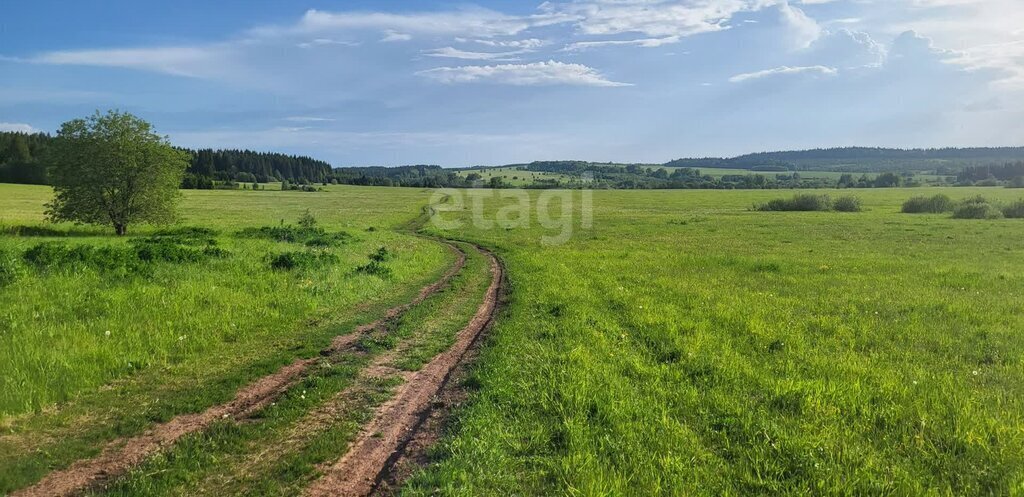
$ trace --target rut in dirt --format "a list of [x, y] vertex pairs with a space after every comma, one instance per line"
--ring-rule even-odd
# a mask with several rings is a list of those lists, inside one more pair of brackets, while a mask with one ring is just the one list
[[53, 471], [35, 484], [13, 493], [11, 497], [72, 496], [100, 486], [125, 473], [159, 451], [169, 448], [181, 437], [204, 430], [214, 422], [225, 419], [239, 420], [247, 417], [274, 401], [302, 378], [307, 371], [320, 357], [354, 351], [360, 338], [376, 330], [385, 330], [411, 309], [448, 286], [454, 276], [462, 270], [466, 262], [466, 254], [454, 244], [439, 239], [456, 255], [456, 261], [438, 280], [422, 289], [412, 301], [387, 310], [379, 320], [359, 327], [349, 333], [337, 336], [328, 348], [322, 351], [318, 357], [297, 360], [239, 390], [231, 401], [210, 407], [203, 412], [179, 415], [167, 422], [153, 427], [134, 437], [110, 441], [96, 457], [75, 462], [67, 468]]
[[453, 373], [463, 367], [470, 352], [493, 322], [504, 290], [504, 269], [497, 257], [483, 248], [476, 247], [490, 262], [491, 282], [478, 309], [468, 324], [457, 333], [455, 342], [450, 348], [436, 356], [418, 371], [412, 374], [396, 390], [391, 398], [375, 410], [373, 418], [363, 429], [344, 455], [325, 471], [324, 475], [306, 489], [305, 496], [365, 496], [375, 492], [381, 483], [391, 474], [396, 462], [406, 458], [411, 441], [424, 438], [419, 436], [425, 431], [425, 423], [442, 415], [432, 401], [450, 384]]

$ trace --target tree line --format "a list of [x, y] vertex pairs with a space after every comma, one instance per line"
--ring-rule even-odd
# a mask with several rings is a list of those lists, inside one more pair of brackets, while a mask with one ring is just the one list
[[[321, 183], [330, 181], [333, 171], [329, 163], [308, 157], [246, 150], [220, 150], [206, 149], [194, 150], [178, 148], [189, 155], [189, 163], [182, 180], [182, 188], [213, 188], [217, 185], [244, 183], [263, 183], [285, 181], [297, 184]], [[55, 137], [45, 133], [0, 132], [0, 183], [54, 184], [49, 172], [53, 160], [49, 151], [54, 148]]]

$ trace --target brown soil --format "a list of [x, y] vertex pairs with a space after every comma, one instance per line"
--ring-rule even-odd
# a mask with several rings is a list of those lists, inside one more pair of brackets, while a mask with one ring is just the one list
[[434, 358], [397, 388], [393, 397], [376, 409], [372, 419], [352, 444], [345, 455], [325, 471], [324, 476], [306, 489], [306, 494], [312, 496], [362, 496], [383, 490], [389, 481], [393, 484], [415, 464], [423, 460], [424, 450], [438, 438], [444, 417], [453, 404], [443, 401], [447, 395], [452, 401], [465, 394], [458, 392], [457, 382], [452, 382], [453, 374], [461, 371], [471, 350], [485, 329], [489, 327], [495, 316], [504, 279], [504, 270], [492, 253], [480, 249], [490, 260], [492, 279], [483, 301], [468, 325], [458, 332], [454, 345]]
[[[53, 471], [35, 484], [14, 493], [11, 497], [58, 496], [73, 495], [102, 484], [124, 473], [153, 454], [171, 445], [183, 436], [200, 431], [219, 420], [244, 418], [266, 406], [294, 384], [319, 359], [315, 357], [295, 361], [272, 374], [259, 379], [238, 391], [234, 399], [225, 404], [213, 406], [202, 412], [179, 415], [134, 437], [112, 441], [94, 458], [79, 461], [64, 469]], [[466, 255], [453, 245], [448, 244], [450, 250], [457, 254], [457, 261], [439, 280], [423, 288], [411, 302], [387, 310], [382, 318], [372, 323], [358, 327], [351, 333], [336, 337], [328, 348], [321, 352], [321, 356], [336, 354], [354, 348], [361, 337], [375, 330], [385, 328], [403, 314], [446, 286], [465, 264]]]

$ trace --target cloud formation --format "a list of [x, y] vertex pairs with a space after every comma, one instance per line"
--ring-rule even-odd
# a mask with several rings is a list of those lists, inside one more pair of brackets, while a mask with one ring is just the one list
[[18, 123], [0, 122], [0, 131], [6, 132], [10, 132], [33, 133], [39, 132], [39, 130], [28, 124], [22, 123]]
[[480, 66], [441, 67], [422, 71], [418, 74], [446, 84], [487, 82], [520, 86], [540, 86], [563, 85], [606, 87], [632, 86], [627, 83], [615, 82], [607, 79], [594, 69], [581, 64], [566, 63], [549, 60], [550, 61], [521, 64], [507, 64]]
[[835, 68], [817, 65], [818, 66], [804, 66], [798, 67], [784, 66], [753, 72], [738, 74], [729, 78], [729, 82], [736, 83], [781, 75], [808, 74], [822, 76], [834, 76], [839, 73]]

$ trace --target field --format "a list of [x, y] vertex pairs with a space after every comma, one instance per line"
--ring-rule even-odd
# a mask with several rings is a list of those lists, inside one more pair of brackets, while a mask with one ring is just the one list
[[504, 184], [512, 186], [524, 186], [532, 184], [539, 180], [557, 180], [563, 183], [569, 182], [574, 179], [572, 176], [553, 172], [536, 172], [519, 170], [517, 165], [509, 167], [499, 167], [473, 170], [469, 169], [459, 170], [458, 174], [463, 177], [473, 173], [479, 174], [486, 185], [494, 177], [501, 178]]
[[[910, 196], [941, 191], [956, 199], [979, 194], [1006, 202], [1021, 194], [1007, 189], [885, 189], [853, 191], [864, 201], [865, 212], [755, 212], [750, 206], [791, 193], [778, 191], [592, 191], [592, 227], [586, 228], [584, 192], [529, 191], [528, 206], [559, 205], [520, 224], [502, 214], [514, 199], [478, 189], [484, 224], [463, 191], [447, 191], [447, 198], [422, 189], [333, 187], [319, 193], [234, 191], [184, 192], [182, 225], [215, 228], [215, 243], [229, 255], [201, 263], [158, 263], [141, 273], [23, 267], [17, 281], [0, 289], [3, 391], [0, 397], [0, 494], [28, 486], [51, 471], [92, 456], [109, 440], [136, 435], [154, 424], [227, 401], [238, 388], [298, 358], [314, 358], [334, 337], [378, 317], [442, 275], [456, 258], [437, 240], [412, 235], [408, 225], [433, 198], [438, 217], [423, 226], [427, 233], [488, 247], [503, 260], [508, 280], [507, 303], [483, 341], [452, 424], [430, 453], [432, 463], [403, 482], [407, 495], [751, 495], [1024, 495], [1024, 268], [1024, 220], [955, 220], [944, 214], [900, 214], [900, 204]], [[486, 257], [459, 243], [467, 261], [448, 289], [426, 299], [381, 334], [363, 338], [359, 352], [333, 355], [278, 398], [245, 418], [213, 423], [92, 492], [128, 495], [212, 494], [291, 495], [313, 483], [354, 441], [404, 376], [366, 376], [384, 360], [393, 370], [414, 372], [452, 344], [454, 333], [469, 320], [488, 284]], [[0, 185], [0, 248], [17, 255], [46, 240], [69, 244], [127, 245], [97, 229], [60, 226], [26, 235], [21, 226], [40, 226], [47, 188]], [[293, 243], [238, 237], [239, 229], [294, 223], [308, 207], [328, 233], [346, 232], [345, 242], [327, 249], [338, 261], [299, 273], [270, 270], [266, 256], [297, 249]], [[388, 277], [353, 271], [381, 246], [394, 253]], [[346, 410], [330, 409], [341, 396]], [[561, 232], [565, 243], [547, 244]]]

